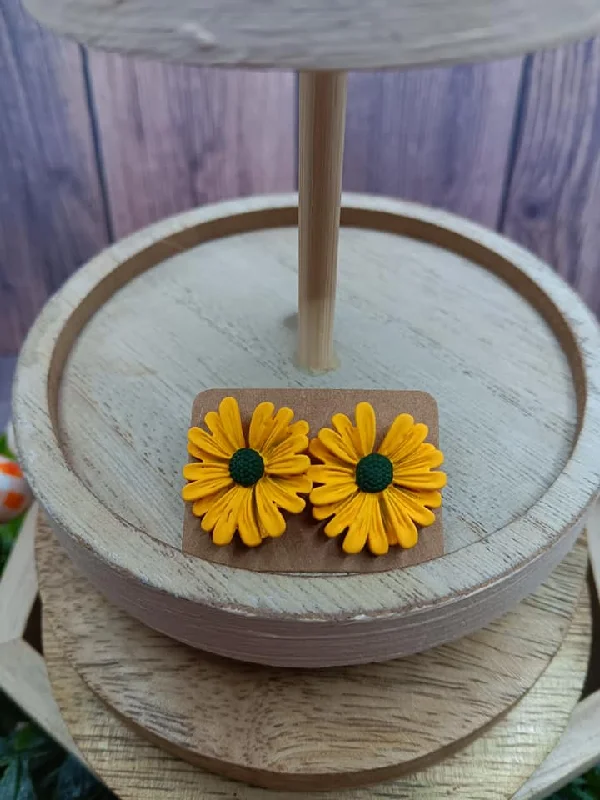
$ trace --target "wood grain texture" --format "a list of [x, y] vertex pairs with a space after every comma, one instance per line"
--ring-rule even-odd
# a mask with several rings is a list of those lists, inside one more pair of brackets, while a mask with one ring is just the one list
[[598, 145], [600, 130], [600, 100], [597, 89], [600, 72], [600, 40], [596, 39], [578, 45], [530, 57], [527, 62], [523, 112], [502, 229], [508, 235], [541, 256], [572, 284], [596, 313], [600, 313], [600, 292], [598, 251], [599, 239], [598, 208], [600, 203], [600, 151]]
[[107, 603], [75, 568], [41, 518], [37, 535], [37, 563], [45, 617], [72, 664], [93, 690], [121, 716], [183, 758], [219, 774], [274, 789], [335, 789], [386, 780], [438, 761], [509, 709], [536, 681], [559, 649], [585, 584], [586, 550], [583, 541], [572, 551], [538, 592], [492, 626], [452, 645], [388, 663], [342, 669], [293, 671], [243, 664], [202, 654], [156, 633]]
[[288, 0], [284, 2], [259, 4], [245, 0], [174, 0], [167, 5], [161, 0], [129, 0], [108, 5], [99, 0], [27, 0], [27, 8], [45, 24], [95, 47], [198, 64], [230, 64], [326, 70], [393, 67], [467, 61], [527, 51], [592, 34], [600, 28], [600, 13], [594, 0], [457, 0], [450, 7], [445, 0], [430, 0], [426, 3], [409, 0], [374, 0], [366, 10], [362, 0]]
[[[310, 793], [276, 793], [281, 800], [368, 800], [388, 798], [398, 800], [441, 800], [453, 795], [468, 797], [472, 800], [494, 800], [511, 797], [536, 768], [552, 748], [565, 725], [580, 693], [587, 663], [590, 623], [589, 607], [583, 604], [578, 613], [560, 650], [538, 682], [508, 714], [476, 740], [449, 758], [434, 766], [392, 782], [365, 789]], [[109, 711], [85, 684], [71, 665], [50, 624], [44, 626], [44, 645], [53, 691], [61, 711], [80, 750], [94, 771], [124, 800], [160, 800], [168, 793], [180, 800], [191, 800], [200, 796], [206, 800], [223, 800], [236, 797], [240, 800], [263, 800], [272, 796], [271, 792], [246, 786], [202, 771], [172, 756], [145, 740]]]
[[298, 364], [309, 371], [325, 371], [334, 369], [336, 362], [333, 344], [333, 335], [338, 263], [338, 240], [342, 183], [342, 168], [347, 88], [347, 74], [343, 72], [305, 72], [300, 75], [299, 94], [299, 213], [298, 357]]
[[349, 78], [344, 175], [344, 190], [401, 197], [453, 211], [493, 228], [497, 226], [519, 89], [522, 59], [444, 69], [417, 70], [410, 72], [354, 73]]
[[[438, 644], [483, 626], [534, 590], [572, 547], [598, 490], [600, 465], [594, 448], [599, 436], [600, 332], [588, 310], [552, 271], [516, 245], [469, 222], [439, 212], [392, 201], [348, 197], [343, 210], [339, 318], [340, 370], [310, 378], [293, 367], [293, 334], [283, 323], [296, 298], [296, 198], [245, 200], [198, 210], [140, 232], [97, 258], [49, 303], [21, 357], [16, 387], [15, 426], [19, 451], [29, 478], [69, 552], [92, 581], [130, 613], [174, 637], [223, 655], [282, 664], [348, 663], [389, 658]], [[192, 396], [217, 383], [223, 385], [420, 387], [436, 397], [440, 409], [441, 437], [450, 483], [445, 492], [445, 557], [407, 569], [365, 576], [259, 575], [203, 562], [180, 554], [182, 509], [178, 479]], [[219, 650], [226, 627], [233, 648]]]
[[27, 513], [2, 575], [0, 583], [0, 644], [22, 638], [37, 595], [37, 581], [33, 553], [35, 533], [38, 513], [37, 504], [34, 504]]
[[95, 162], [80, 50], [76, 45], [61, 42], [43, 31], [23, 10], [18, 0], [5, 0], [0, 11], [0, 61], [2, 76], [0, 86], [0, 151], [2, 155], [0, 197], [0, 354], [14, 354], [37, 313], [45, 301], [76, 268], [108, 243]]
[[76, 746], [57, 708], [52, 693], [43, 657], [23, 640], [17, 639], [0, 644], [0, 688], [44, 730], [70, 752], [80, 757]]
[[190, 69], [93, 53], [90, 57], [90, 70], [109, 200], [112, 226], [116, 239], [162, 218], [199, 205], [234, 197], [293, 190], [296, 175], [294, 77], [289, 73]]
[[597, 692], [581, 701], [576, 705], [570, 718], [568, 726], [557, 745], [527, 782], [516, 794], [514, 800], [540, 800], [559, 790], [567, 784], [597, 764], [600, 757], [600, 738], [599, 734], [600, 716], [600, 693]]
[[35, 503], [27, 514], [9, 558], [0, 578], [0, 689], [10, 697], [45, 730], [64, 746], [76, 753], [76, 749], [53, 699], [43, 658], [34, 648], [23, 639], [37, 594], [37, 582], [34, 558], [34, 540], [38, 514]]

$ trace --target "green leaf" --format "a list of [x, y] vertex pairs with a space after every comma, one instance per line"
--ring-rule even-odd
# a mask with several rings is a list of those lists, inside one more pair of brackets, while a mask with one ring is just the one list
[[600, 767], [596, 767], [586, 772], [582, 779], [585, 783], [589, 789], [594, 790], [594, 798], [600, 798]]
[[0, 434], [0, 454], [10, 458], [14, 458], [13, 454], [8, 447], [6, 434]]
[[39, 730], [32, 723], [26, 722], [17, 727], [12, 738], [14, 751], [17, 753], [25, 753], [34, 749], [45, 739]]
[[0, 796], [1, 800], [37, 800], [34, 788], [31, 779], [27, 762], [16, 757], [10, 764], [4, 774], [0, 783]]
[[80, 761], [70, 754], [59, 770], [55, 796], [55, 800], [99, 800], [113, 796], [87, 769]]
[[15, 800], [37, 800], [35, 791], [32, 782], [27, 761], [22, 761], [21, 766], [21, 773], [19, 787]]
[[15, 800], [19, 788], [20, 776], [20, 763], [18, 759], [13, 759], [6, 770], [0, 782], [0, 797], [3, 800]]

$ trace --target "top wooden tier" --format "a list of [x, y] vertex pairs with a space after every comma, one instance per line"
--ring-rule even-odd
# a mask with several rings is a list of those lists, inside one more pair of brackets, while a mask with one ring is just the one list
[[600, 7], [597, 0], [192, 0], [190, 0], [24, 0], [29, 11], [45, 25], [93, 47], [196, 64], [259, 66], [316, 70], [369, 69], [458, 62], [505, 56], [588, 36], [600, 29]]

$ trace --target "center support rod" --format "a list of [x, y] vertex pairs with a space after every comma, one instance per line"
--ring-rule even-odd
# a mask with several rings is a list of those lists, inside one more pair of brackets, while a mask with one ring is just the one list
[[335, 368], [333, 344], [334, 313], [337, 277], [337, 259], [340, 212], [347, 82], [347, 72], [302, 72], [299, 81], [299, 238], [298, 359], [301, 366], [311, 371], [325, 371]]

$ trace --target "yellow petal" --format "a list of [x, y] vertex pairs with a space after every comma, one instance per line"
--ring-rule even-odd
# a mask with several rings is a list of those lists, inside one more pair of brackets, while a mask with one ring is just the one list
[[206, 456], [222, 460], [224, 459], [228, 460], [233, 452], [223, 450], [213, 438], [205, 431], [197, 427], [191, 427], [188, 432], [188, 441], [198, 450], [202, 452], [202, 457]]
[[225, 546], [231, 543], [237, 526], [237, 518], [233, 513], [227, 516], [221, 517], [215, 526], [212, 533], [212, 540], [215, 545], [221, 546]]
[[413, 496], [424, 506], [430, 508], [439, 508], [442, 504], [442, 496], [440, 491], [434, 490], [420, 490], [413, 492], [407, 489], [399, 489], [403, 494], [407, 494]]
[[417, 544], [418, 538], [418, 533], [414, 524], [404, 510], [395, 491], [388, 489], [382, 493], [382, 501], [384, 509], [384, 521], [387, 537], [390, 544], [398, 543], [402, 547], [406, 549], [412, 548]]
[[272, 537], [276, 538], [282, 535], [286, 528], [286, 523], [283, 516], [277, 507], [270, 492], [269, 487], [265, 480], [260, 480], [255, 487], [255, 493], [256, 509], [259, 526], [263, 537]]
[[299, 435], [308, 436], [309, 430], [309, 424], [304, 420], [299, 420], [289, 426], [288, 431], [288, 435], [291, 436]]
[[232, 540], [238, 524], [238, 518], [240, 505], [243, 494], [243, 487], [240, 492], [240, 487], [234, 486], [228, 493], [226, 499], [227, 500], [226, 507], [221, 510], [215, 523], [212, 536], [215, 544], [222, 546], [229, 544]]
[[349, 448], [339, 434], [328, 428], [322, 428], [318, 434], [318, 438], [327, 449], [339, 459], [353, 465], [357, 465], [358, 459], [354, 450]]
[[270, 477], [274, 482], [283, 486], [288, 490], [296, 493], [307, 494], [312, 490], [312, 482], [305, 472], [301, 474], [282, 477]]
[[324, 464], [334, 467], [338, 467], [349, 468], [349, 463], [338, 458], [328, 450], [326, 446], [317, 438], [315, 438], [310, 441], [309, 448], [309, 453], [314, 457], [324, 462]]
[[213, 495], [209, 495], [194, 502], [192, 508], [194, 516], [198, 517], [202, 517], [220, 497], [230, 490], [227, 488], [218, 493]]
[[394, 420], [387, 432], [379, 449], [379, 453], [388, 457], [397, 449], [408, 432], [414, 424], [414, 418], [409, 414], [400, 414]]
[[254, 513], [254, 490], [251, 488], [244, 490], [239, 510], [238, 519], [238, 528], [242, 541], [249, 547], [255, 547], [261, 544], [262, 540]]
[[334, 485], [325, 485], [313, 489], [310, 495], [310, 501], [315, 505], [322, 505], [338, 503], [343, 501], [358, 492], [356, 482], [348, 481], [343, 483]]
[[188, 440], [187, 446], [187, 450], [190, 455], [197, 459], [203, 460], [209, 456], [198, 447], [192, 442]]
[[337, 481], [341, 479], [350, 480], [354, 480], [356, 470], [349, 465], [345, 464], [340, 467], [333, 467], [326, 465], [317, 465], [313, 464], [308, 468], [307, 475], [313, 482], [318, 483], [326, 484]]
[[337, 536], [349, 527], [353, 522], [359, 518], [361, 511], [365, 502], [366, 495], [363, 493], [357, 493], [344, 502], [337, 504], [333, 512], [334, 515], [324, 528], [326, 535], [330, 537]]
[[375, 494], [370, 495], [368, 509], [363, 509], [363, 516], [367, 514], [368, 522], [368, 542], [369, 550], [375, 555], [382, 555], [388, 552], [389, 546], [388, 540], [385, 532], [379, 502], [379, 497]]
[[249, 444], [250, 448], [260, 451], [272, 429], [273, 425], [274, 404], [270, 402], [261, 402], [254, 410], [249, 430]]
[[301, 435], [287, 437], [276, 447], [270, 450], [269, 455], [265, 454], [264, 460], [266, 465], [274, 464], [279, 460], [294, 455], [304, 453], [308, 447], [308, 437]]
[[424, 441], [428, 434], [428, 427], [422, 423], [417, 423], [412, 426], [398, 445], [388, 456], [394, 464], [398, 463], [412, 454]]
[[376, 419], [374, 410], [370, 403], [366, 402], [361, 402], [356, 407], [355, 413], [358, 432], [360, 440], [361, 450], [361, 455], [366, 456], [373, 452], [376, 436]]
[[350, 420], [345, 414], [338, 413], [332, 416], [332, 424], [335, 430], [341, 437], [349, 452], [351, 452], [357, 461], [361, 457], [360, 438], [357, 430], [352, 424]]
[[195, 501], [207, 496], [218, 493], [222, 489], [226, 488], [233, 483], [230, 477], [211, 479], [210, 481], [197, 481], [190, 483], [183, 487], [182, 492], [182, 497], [184, 501]]
[[356, 516], [353, 520], [344, 539], [342, 547], [344, 551], [349, 554], [355, 554], [361, 552], [364, 548], [367, 541], [369, 521], [367, 515], [363, 512]]
[[391, 492], [396, 495], [397, 502], [401, 504], [409, 517], [418, 525], [422, 527], [426, 527], [432, 524], [435, 520], [435, 515], [421, 500], [420, 493], [394, 487], [388, 487], [387, 491]]
[[233, 485], [211, 504], [202, 521], [202, 528], [207, 532], [212, 530], [220, 519], [229, 516], [228, 512], [231, 504], [238, 495], [239, 486]]
[[274, 463], [265, 463], [265, 472], [270, 475], [287, 476], [292, 476], [305, 473], [310, 465], [310, 460], [308, 456], [304, 455], [295, 455], [277, 459]]
[[262, 480], [268, 488], [268, 491], [274, 502], [281, 508], [291, 513], [299, 513], [304, 510], [306, 503], [304, 499], [298, 496], [297, 492], [308, 493], [311, 488], [311, 482], [303, 476], [298, 476], [306, 481], [299, 490], [295, 490], [290, 485], [289, 479], [275, 478], [266, 475]]
[[312, 512], [314, 519], [321, 521], [325, 520], [331, 517], [341, 509], [341, 503], [333, 503], [331, 504], [327, 504], [320, 506], [312, 506]]
[[212, 435], [214, 440], [223, 451], [232, 454], [238, 449], [235, 442], [225, 429], [220, 414], [214, 411], [210, 411], [205, 414], [204, 421], [206, 425], [209, 429]]
[[385, 490], [379, 494], [379, 503], [384, 527], [389, 545], [398, 545], [399, 543], [397, 532], [398, 524], [394, 523], [395, 518], [395, 511], [388, 509], [388, 500], [386, 499], [389, 489]]
[[[326, 481], [315, 480], [314, 475], [319, 473], [311, 466], [307, 473], [313, 480], [316, 483], [320, 483], [324, 484], [318, 488], [320, 489], [334, 489], [339, 486], [352, 485], [355, 490], [357, 486], [354, 473], [349, 472], [345, 473], [341, 471], [333, 475], [329, 475]], [[317, 489], [315, 486], [311, 495], [311, 500]], [[327, 470], [327, 467], [317, 469]], [[323, 502], [334, 502], [327, 500]], [[320, 495], [324, 494], [322, 491]]]
[[234, 451], [245, 447], [245, 443], [239, 407], [237, 400], [232, 397], [225, 397], [219, 405], [219, 413], [224, 431], [228, 439], [232, 444]]
[[227, 462], [195, 462], [184, 465], [183, 472], [183, 477], [189, 481], [202, 480], [209, 480], [222, 477], [226, 477], [230, 474]]
[[434, 469], [438, 467], [443, 463], [444, 459], [443, 453], [431, 443], [423, 443], [412, 453], [394, 464], [394, 468], [405, 468], [411, 471], [423, 468]]
[[421, 471], [419, 472], [402, 472], [398, 476], [394, 473], [393, 481], [395, 485], [415, 490], [435, 490], [443, 488], [446, 484], [447, 478], [445, 473], [437, 471]]
[[261, 454], [268, 457], [272, 449], [276, 448], [286, 437], [288, 432], [289, 426], [294, 416], [293, 412], [290, 408], [284, 407], [277, 411], [274, 418], [272, 430], [264, 442]]

